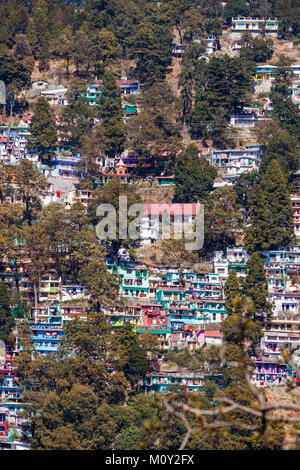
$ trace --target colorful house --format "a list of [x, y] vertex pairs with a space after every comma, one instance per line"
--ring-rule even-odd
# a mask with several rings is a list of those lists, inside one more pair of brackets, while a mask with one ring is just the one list
[[167, 186], [174, 185], [174, 176], [158, 176], [156, 177], [158, 184], [158, 185], [163, 186]]
[[149, 298], [149, 275], [148, 270], [144, 267], [133, 267], [130, 262], [128, 263], [124, 263], [121, 265], [117, 266], [117, 273], [121, 276], [121, 280], [120, 293], [123, 297], [136, 298], [144, 298], [145, 300]]
[[252, 373], [251, 378], [251, 382], [257, 386], [280, 385], [285, 383], [289, 380], [293, 379], [294, 374], [291, 369], [287, 364], [282, 364], [280, 359], [272, 358], [255, 358], [255, 367]]
[[274, 357], [281, 358], [281, 350], [294, 349], [299, 348], [300, 344], [300, 324], [299, 315], [295, 315], [295, 318], [287, 317], [283, 317], [282, 316], [266, 320], [263, 327], [264, 335], [261, 341], [261, 350], [264, 355], [270, 357]]
[[73, 154], [72, 149], [70, 145], [62, 141], [60, 141], [57, 146], [55, 156], [52, 161], [54, 168], [52, 171], [52, 176], [58, 176], [66, 178], [76, 179], [80, 177], [80, 173], [78, 169], [78, 165], [80, 160], [80, 153]]
[[62, 339], [63, 335], [61, 324], [55, 325], [52, 323], [44, 324], [31, 324], [30, 327], [32, 331], [32, 339], [34, 347], [37, 352], [42, 355], [50, 355], [57, 352]]
[[290, 248], [289, 250], [271, 250], [267, 252], [263, 252], [262, 254], [264, 257], [264, 265], [265, 273], [268, 283], [269, 292], [282, 291], [286, 290], [287, 277], [298, 274], [300, 267], [300, 251], [299, 247], [295, 246]]
[[[93, 84], [88, 84], [86, 88], [87, 90], [86, 97], [88, 100], [90, 105], [96, 105], [97, 101], [100, 97], [102, 93], [102, 88], [103, 80], [95, 80]], [[132, 80], [123, 79], [117, 80], [117, 84], [118, 84], [121, 90], [121, 95], [134, 95], [139, 93], [139, 84], [137, 80]], [[132, 112], [132, 108], [131, 111], [128, 107], [128, 111]]]
[[294, 228], [294, 232], [296, 236], [296, 237], [300, 237], [300, 172], [297, 172], [293, 174], [292, 183], [292, 192], [290, 195], [293, 210]]
[[182, 387], [186, 392], [197, 391], [204, 391], [208, 381], [212, 380], [216, 383], [222, 383], [222, 377], [219, 375], [211, 375], [206, 373], [192, 372], [171, 372], [154, 372], [148, 373], [146, 378], [145, 385], [147, 392], [168, 394], [172, 392], [172, 388], [177, 387], [175, 388]]

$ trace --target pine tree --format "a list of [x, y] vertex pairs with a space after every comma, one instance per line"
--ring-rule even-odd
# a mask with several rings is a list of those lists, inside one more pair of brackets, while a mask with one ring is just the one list
[[123, 152], [124, 148], [124, 122], [123, 124], [124, 111], [122, 107], [121, 91], [117, 83], [114, 73], [107, 70], [103, 77], [103, 82], [102, 93], [99, 101], [100, 109], [99, 114], [102, 120], [103, 128], [106, 139], [106, 153], [109, 157], [113, 157]]
[[0, 340], [12, 343], [11, 330], [14, 324], [14, 319], [11, 314], [10, 307], [10, 297], [6, 286], [2, 281], [0, 284]]
[[260, 183], [254, 186], [249, 202], [249, 207], [250, 223], [246, 230], [245, 246], [248, 252], [260, 251], [283, 248], [289, 244], [293, 238], [293, 225], [292, 208], [286, 178], [280, 168], [278, 163], [274, 158], [270, 163]]
[[85, 67], [85, 73], [88, 73], [89, 68], [91, 64], [92, 60], [90, 56], [91, 45], [91, 41], [88, 35], [84, 31], [80, 30], [75, 32], [74, 39], [74, 61], [76, 68], [76, 73], [78, 74], [81, 68]]
[[36, 218], [38, 213], [42, 207], [41, 198], [47, 194], [47, 181], [44, 175], [40, 173], [30, 160], [24, 158], [16, 169], [16, 175], [15, 179], [16, 183], [16, 196], [25, 202], [25, 210], [23, 214], [23, 220], [27, 220], [30, 225], [33, 218]]
[[249, 14], [249, 7], [245, 0], [228, 0], [224, 9], [224, 16], [227, 21], [230, 22], [232, 17], [241, 16], [248, 16]]
[[[116, 258], [119, 250], [121, 246], [127, 248], [135, 246], [139, 241], [131, 238], [129, 232], [126, 239], [125, 235], [120, 233], [120, 220], [122, 213], [122, 209], [119, 205], [120, 201], [120, 196], [127, 196], [127, 208], [135, 204], [141, 204], [142, 202], [140, 195], [139, 195], [135, 186], [127, 184], [121, 182], [119, 178], [114, 178], [102, 188], [97, 188], [94, 192], [94, 196], [89, 205], [88, 211], [91, 222], [95, 225], [99, 223], [99, 218], [96, 213], [99, 204], [111, 204], [114, 208], [116, 212], [116, 222], [115, 227], [116, 231], [112, 240], [108, 239], [102, 240], [110, 250], [112, 256]], [[136, 219], [136, 215], [130, 216], [128, 214], [128, 225]], [[106, 217], [101, 218], [101, 220], [106, 221]]]
[[66, 68], [66, 75], [69, 79], [69, 66], [70, 62], [73, 57], [74, 53], [74, 39], [71, 25], [68, 25], [60, 34], [57, 39], [57, 41], [55, 45], [55, 51], [57, 56], [60, 57], [65, 60]]
[[0, 49], [0, 80], [4, 81], [7, 87], [7, 92], [10, 91], [13, 97], [16, 92], [25, 88], [29, 85], [30, 81], [30, 76], [31, 74], [29, 68], [25, 66], [23, 62], [14, 57], [10, 53]]
[[135, 388], [137, 385], [137, 381], [144, 378], [148, 370], [148, 365], [146, 355], [146, 351], [142, 349], [138, 341], [137, 335], [133, 329], [133, 325], [129, 322], [125, 322], [119, 329], [118, 327], [117, 334], [119, 335], [121, 344], [123, 345], [128, 354], [128, 361], [126, 365], [124, 370], [126, 378], [130, 381], [132, 388]]
[[[38, 41], [38, 51], [37, 55], [39, 60], [39, 71], [49, 70], [49, 12], [45, 0], [40, 0], [34, 4], [32, 16], [37, 37]], [[34, 40], [34, 30], [35, 29], [31, 28], [32, 34]]]
[[94, 126], [94, 127], [90, 133], [84, 135], [82, 139], [82, 144], [80, 150], [80, 161], [78, 166], [78, 170], [81, 171], [82, 175], [89, 180], [89, 182], [93, 184], [89, 185], [93, 188], [98, 177], [101, 162], [104, 161], [105, 153], [105, 138], [103, 129], [101, 124]]
[[42, 276], [46, 271], [49, 258], [49, 242], [45, 228], [43, 224], [37, 222], [32, 225], [25, 225], [23, 228], [23, 232], [25, 239], [25, 250], [30, 262], [27, 266], [26, 270], [30, 280], [32, 282], [34, 291], [34, 304], [36, 308], [39, 300], [39, 287]]
[[181, 99], [183, 119], [184, 121], [188, 121], [190, 117], [191, 109], [192, 111], [193, 95], [193, 72], [191, 67], [186, 66], [182, 68], [180, 76], [179, 84], [181, 91], [180, 95]]
[[37, 34], [34, 22], [30, 17], [26, 32], [26, 35], [29, 41], [32, 52], [33, 52], [34, 58], [37, 58], [38, 56], [38, 41]]
[[59, 126], [60, 135], [66, 140], [71, 142], [74, 152], [79, 152], [84, 138], [91, 133], [94, 125], [94, 117], [96, 113], [95, 107], [90, 106], [87, 99], [83, 96], [86, 91], [83, 86], [74, 83], [73, 89], [68, 92], [68, 97], [69, 105], [64, 107], [61, 116]]
[[87, 288], [90, 297], [89, 301], [90, 309], [98, 313], [103, 313], [103, 309], [108, 309], [121, 304], [119, 297], [119, 291], [120, 281], [119, 276], [115, 273], [110, 273], [107, 269], [107, 264], [103, 261], [91, 260], [86, 262], [84, 266], [79, 273], [79, 277]]
[[254, 307], [254, 320], [261, 319], [267, 315], [271, 315], [271, 306], [267, 300], [268, 290], [267, 283], [264, 270], [264, 265], [263, 260], [259, 252], [253, 252], [250, 258], [247, 263], [247, 274], [243, 282], [243, 290], [244, 294], [252, 300]]
[[49, 152], [54, 151], [57, 140], [57, 132], [55, 119], [53, 113], [47, 100], [43, 98], [39, 98], [36, 103], [34, 109], [34, 113], [30, 125], [29, 129], [31, 134], [28, 140], [28, 147], [30, 151], [38, 152], [40, 156], [45, 157], [46, 151]]
[[225, 290], [224, 288], [226, 300], [225, 306], [226, 312], [231, 315], [234, 311], [234, 301], [240, 294], [240, 283], [235, 270], [233, 268], [229, 273], [228, 277], [225, 284]]
[[291, 99], [288, 99], [279, 101], [279, 102], [273, 105], [273, 111], [272, 113], [275, 119], [279, 121], [281, 127], [287, 131], [293, 138], [293, 140], [298, 139], [299, 143], [300, 135], [300, 123], [299, 106], [293, 103]]
[[242, 38], [241, 45], [240, 57], [242, 57], [249, 61], [256, 63], [266, 63], [266, 61], [270, 60], [273, 54], [273, 43], [272, 39], [265, 39], [257, 37], [253, 38], [250, 33], [244, 33]]
[[140, 24], [135, 35], [131, 38], [132, 44], [132, 58], [136, 60], [136, 72], [140, 83], [152, 83], [155, 81], [164, 79], [172, 62], [172, 34], [168, 25], [164, 24], [156, 24], [152, 25], [150, 17], [149, 19], [144, 19]]
[[274, 136], [271, 140], [264, 153], [262, 159], [259, 171], [260, 171], [261, 175], [265, 173], [269, 164], [271, 160], [276, 159], [276, 160], [284, 174], [290, 180], [293, 173], [297, 171], [299, 167], [299, 152], [297, 148], [297, 139], [291, 135], [285, 130], [281, 129]]
[[218, 57], [213, 56], [208, 64], [207, 73], [207, 82], [206, 89], [211, 92], [214, 106], [225, 110], [227, 115], [229, 116], [230, 112], [234, 110], [240, 109], [248, 102], [248, 93], [250, 92], [252, 81], [252, 77], [255, 65], [238, 57], [230, 57], [227, 55]]
[[206, 253], [212, 253], [217, 250], [221, 250], [225, 253], [228, 246], [233, 246], [238, 242], [243, 232], [243, 216], [241, 210], [242, 208], [237, 200], [237, 196], [233, 188], [225, 186], [215, 191], [211, 192], [204, 205], [204, 213], [205, 221], [204, 226], [205, 230], [204, 245], [203, 249], [204, 249]]
[[100, 78], [109, 64], [116, 60], [118, 52], [120, 47], [114, 33], [103, 28], [95, 37], [91, 49], [95, 70], [95, 75]]
[[212, 190], [214, 181], [217, 174], [216, 170], [203, 158], [199, 158], [197, 146], [189, 145], [185, 151], [180, 154], [176, 162], [174, 169], [175, 193], [174, 198], [176, 202], [196, 202], [205, 199]]
[[299, 22], [300, 6], [298, 0], [276, 0], [275, 5], [275, 14], [279, 21], [279, 32], [284, 38], [299, 34]]

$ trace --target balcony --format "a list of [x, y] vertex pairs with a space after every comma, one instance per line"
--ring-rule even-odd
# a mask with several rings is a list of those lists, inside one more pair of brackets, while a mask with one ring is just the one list
[[166, 325], [150, 325], [144, 326], [141, 325], [137, 326], [137, 333], [149, 333], [164, 334], [171, 333], [171, 329]]

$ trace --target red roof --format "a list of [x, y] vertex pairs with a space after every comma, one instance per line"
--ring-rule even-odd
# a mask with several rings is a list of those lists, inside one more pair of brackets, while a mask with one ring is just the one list
[[182, 216], [180, 215], [187, 216], [196, 216], [201, 204], [196, 203], [182, 203], [168, 204], [170, 203], [150, 204], [148, 203], [144, 205], [145, 209], [147, 215], [162, 215], [165, 211], [171, 215]]
[[62, 315], [87, 315], [87, 313], [85, 312], [62, 312]]
[[118, 85], [123, 85], [138, 84], [138, 81], [136, 80], [117, 80]]
[[222, 338], [222, 334], [218, 331], [205, 331], [205, 336], [207, 337]]

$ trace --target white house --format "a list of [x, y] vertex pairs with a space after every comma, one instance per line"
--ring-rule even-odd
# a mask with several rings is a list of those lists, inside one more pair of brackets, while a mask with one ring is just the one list
[[49, 103], [51, 106], [60, 105], [68, 105], [68, 102], [65, 96], [68, 90], [68, 89], [64, 87], [61, 85], [49, 85], [47, 89], [42, 91], [41, 91], [40, 95], [46, 99]]
[[140, 219], [140, 231], [141, 243], [145, 245], [153, 243], [161, 237], [162, 223], [169, 223], [170, 226], [175, 226], [181, 225], [183, 233], [184, 231], [183, 225], [186, 227], [194, 223], [196, 219], [196, 216], [200, 208], [200, 204], [196, 203], [184, 204], [185, 203], [175, 204], [159, 203], [161, 204], [144, 204], [145, 209], [144, 213]]
[[278, 22], [276, 18], [273, 19], [271, 18], [266, 19], [262, 18], [254, 18], [238, 17], [236, 18], [232, 18], [231, 23], [231, 33], [240, 38], [243, 33], [248, 32], [254, 36], [261, 35], [265, 31], [266, 34], [273, 36], [277, 36], [278, 28]]

